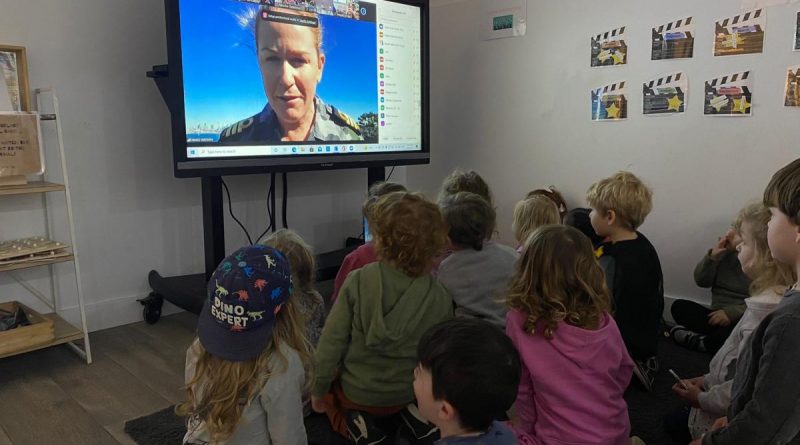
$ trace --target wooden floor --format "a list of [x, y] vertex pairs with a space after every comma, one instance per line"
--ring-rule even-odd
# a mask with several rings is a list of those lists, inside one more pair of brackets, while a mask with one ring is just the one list
[[142, 322], [90, 334], [94, 363], [89, 366], [64, 345], [0, 360], [0, 445], [57, 444], [131, 444], [135, 443], [122, 431], [125, 421], [157, 411], [183, 400], [182, 390], [185, 350], [193, 339], [197, 317], [187, 313], [163, 317], [156, 325], [148, 325]]

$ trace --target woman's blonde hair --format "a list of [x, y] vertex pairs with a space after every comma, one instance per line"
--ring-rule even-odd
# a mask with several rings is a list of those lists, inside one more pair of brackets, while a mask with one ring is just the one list
[[409, 276], [414, 277], [422, 276], [430, 271], [435, 257], [440, 253], [446, 243], [447, 229], [438, 206], [425, 198], [422, 194], [409, 192], [394, 192], [381, 197], [370, 210], [369, 220], [374, 222], [375, 250], [380, 259], [399, 269]]
[[535, 229], [543, 225], [558, 224], [561, 222], [561, 216], [558, 208], [554, 201], [545, 195], [533, 195], [517, 203], [514, 208], [512, 230], [518, 243], [522, 243]]
[[561, 225], [546, 225], [535, 230], [525, 242], [523, 254], [518, 263], [506, 301], [509, 307], [526, 314], [525, 331], [535, 335], [539, 322], [545, 338], [552, 338], [559, 322], [563, 321], [572, 326], [589, 329], [597, 329], [604, 313], [610, 310], [610, 298], [603, 271], [597, 262], [590, 242], [586, 236], [574, 228]]
[[749, 272], [753, 279], [750, 286], [750, 294], [755, 296], [777, 286], [790, 286], [796, 281], [795, 272], [791, 266], [776, 261], [771, 255], [767, 238], [767, 226], [771, 216], [769, 209], [761, 203], [754, 203], [742, 208], [733, 225], [735, 229], [741, 235], [745, 227], [749, 228], [748, 233], [754, 241], [754, 250], [753, 269]]
[[[175, 412], [180, 416], [197, 416], [204, 422], [212, 442], [223, 442], [232, 436], [241, 418], [246, 406], [264, 386], [271, 375], [285, 372], [288, 367], [287, 359], [280, 350], [280, 345], [285, 345], [297, 351], [306, 370], [310, 362], [310, 355], [305, 336], [304, 322], [291, 297], [282, 307], [276, 318], [269, 343], [257, 358], [249, 361], [241, 362], [228, 361], [214, 356], [206, 351], [197, 340], [193, 345], [199, 354], [194, 376], [186, 385], [188, 400], [176, 406]], [[269, 367], [273, 356], [278, 357], [279, 366], [275, 368]]]
[[313, 291], [316, 270], [315, 265], [315, 259], [312, 248], [294, 231], [289, 229], [280, 229], [260, 241], [260, 244], [272, 247], [280, 251], [286, 256], [289, 261], [295, 288], [305, 292], [309, 292]]

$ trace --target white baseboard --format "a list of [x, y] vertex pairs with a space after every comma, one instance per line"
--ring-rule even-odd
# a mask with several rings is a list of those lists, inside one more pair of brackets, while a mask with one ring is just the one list
[[[121, 297], [85, 305], [85, 309], [88, 331], [92, 332], [137, 322], [143, 321], [143, 306], [135, 300], [146, 297], [146, 295], [141, 295]], [[59, 313], [63, 318], [80, 327], [80, 315], [78, 306], [62, 308]], [[178, 313], [184, 311], [165, 300], [162, 309], [162, 316]]]

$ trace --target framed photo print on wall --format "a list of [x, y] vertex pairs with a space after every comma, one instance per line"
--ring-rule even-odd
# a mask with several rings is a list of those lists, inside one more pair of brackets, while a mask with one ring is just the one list
[[31, 100], [28, 79], [26, 52], [24, 47], [0, 44], [0, 111], [13, 111], [18, 112], [27, 111], [31, 111]]

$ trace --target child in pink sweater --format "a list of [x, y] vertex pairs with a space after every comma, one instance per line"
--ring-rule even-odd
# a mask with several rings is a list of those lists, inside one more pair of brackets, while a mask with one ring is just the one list
[[608, 313], [610, 301], [603, 271], [595, 259], [590, 241], [573, 227], [552, 225], [539, 228], [528, 238], [508, 295], [507, 334], [518, 349], [522, 360], [522, 374], [516, 402], [517, 418], [513, 424], [521, 444], [552, 445], [570, 444], [603, 445], [629, 445], [630, 423], [623, 394], [632, 377], [633, 365], [614, 319]]

